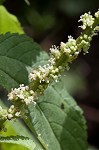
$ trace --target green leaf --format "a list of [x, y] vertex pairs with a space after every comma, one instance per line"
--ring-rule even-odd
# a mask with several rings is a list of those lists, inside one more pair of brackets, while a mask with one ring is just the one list
[[28, 108], [29, 110], [29, 116], [32, 123], [32, 125], [35, 131], [38, 136], [38, 138], [46, 150], [86, 150], [87, 148], [87, 139], [86, 126], [84, 118], [82, 114], [82, 110], [79, 108], [74, 100], [66, 91], [64, 83], [64, 82], [59, 81], [61, 82], [58, 83], [48, 87], [43, 96], [40, 97], [37, 101], [37, 105], [35, 106], [31, 104]]
[[48, 57], [47, 53], [43, 52], [39, 45], [35, 43], [32, 39], [25, 35], [21, 35], [15, 34], [6, 33], [5, 35], [0, 35], [0, 85], [4, 87], [5, 89], [9, 90], [14, 87], [18, 87], [20, 83], [21, 84], [24, 83], [24, 84], [28, 84], [28, 74], [32, 67], [36, 67], [40, 64], [44, 64], [47, 61]]
[[0, 137], [0, 143], [5, 143], [16, 144], [21, 145], [31, 150], [35, 150], [34, 149], [36, 146], [37, 145], [33, 142], [34, 141], [28, 138], [29, 137], [19, 136], [11, 136], [7, 137]]
[[[14, 120], [9, 121], [11, 122], [7, 121], [5, 122], [5, 126], [7, 129], [7, 131], [6, 132], [2, 131], [1, 130], [0, 135], [2, 135], [4, 137], [11, 136], [15, 136], [19, 135], [20, 136], [24, 136], [29, 138], [33, 140], [36, 145], [35, 149], [33, 150], [43, 150], [42, 147], [42, 146], [39, 142], [30, 131], [31, 130], [28, 130], [24, 124], [20, 121], [17, 119], [16, 121]], [[15, 150], [19, 149], [23, 150], [27, 150], [27, 148], [20, 145], [10, 144], [9, 146], [9, 150]], [[1, 143], [0, 147], [1, 146], [3, 150], [6, 150], [8, 148], [8, 144], [6, 143]], [[6, 109], [6, 107], [0, 99], [0, 106], [1, 106]]]
[[4, 33], [3, 34], [7, 32], [16, 33], [24, 34], [22, 33], [24, 33], [23, 29], [22, 29], [20, 24], [16, 16], [15, 16], [8, 12], [4, 6], [0, 5], [0, 33]]

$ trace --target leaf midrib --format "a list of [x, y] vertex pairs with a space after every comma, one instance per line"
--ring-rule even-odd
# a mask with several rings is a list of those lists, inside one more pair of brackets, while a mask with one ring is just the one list
[[[51, 130], [52, 130], [61, 148], [60, 142], [58, 140], [57, 136], [56, 135], [50, 123], [54, 123], [60, 125], [61, 127], [64, 128], [66, 132], [68, 132], [68, 134], [74, 139], [74, 141], [76, 141], [77, 145], [80, 147], [80, 144], [75, 140], [75, 137], [72, 135], [72, 133], [70, 133], [70, 131], [68, 130], [63, 126], [60, 124], [53, 121], [51, 122], [48, 120], [48, 118], [47, 118], [45, 113], [43, 113], [42, 108], [40, 107], [40, 105], [39, 106], [40, 111], [42, 112], [49, 125], [50, 125]], [[61, 110], [59, 107], [60, 107], [54, 104], [54, 106], [58, 107], [61, 111], [65, 114], [66, 117], [67, 117], [65, 112]], [[70, 117], [70, 119], [72, 119], [77, 124], [76, 121], [74, 120], [69, 116], [68, 117]], [[48, 104], [52, 104], [53, 105], [52, 103], [47, 102]], [[82, 128], [79, 126], [80, 128]], [[82, 140], [83, 140], [83, 137]], [[40, 103], [39, 104], [40, 104]], [[82, 150], [83, 150], [83, 149]]]
[[[43, 115], [48, 124], [54, 135], [61, 149], [61, 146], [53, 130], [51, 127], [51, 126], [47, 118], [43, 112], [40, 106], [37, 104], [37, 105], [39, 109]], [[45, 149], [47, 150], [46, 147]]]

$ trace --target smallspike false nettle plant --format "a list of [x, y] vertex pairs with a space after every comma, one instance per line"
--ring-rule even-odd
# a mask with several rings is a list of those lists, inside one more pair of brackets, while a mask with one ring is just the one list
[[[61, 85], [60, 81], [58, 82], [66, 68], [68, 70], [69, 66], [79, 55], [82, 50], [85, 55], [87, 53], [90, 46], [90, 42], [92, 41], [93, 36], [97, 35], [98, 30], [99, 18], [99, 11], [97, 11], [93, 17], [90, 12], [85, 14], [81, 16], [78, 22], [82, 22], [81, 28], [84, 30], [79, 37], [75, 40], [72, 36], [68, 36], [68, 41], [65, 43], [61, 41], [60, 46], [55, 46], [55, 45], [50, 48], [50, 54], [48, 62], [46, 64], [37, 66], [37, 69], [33, 67], [31, 72], [29, 74], [28, 79], [29, 81], [27, 86], [25, 83], [19, 85], [19, 87], [12, 88], [8, 95], [8, 99], [12, 104], [10, 108], [6, 109], [0, 106], [0, 131], [1, 129], [0, 142], [3, 143], [10, 143], [19, 144], [24, 146], [31, 150], [87, 150], [87, 141], [86, 124], [81, 110], [74, 101], [67, 93], [66, 90], [62, 91]], [[30, 131], [25, 137], [20, 130], [20, 135], [11, 136], [2, 136], [2, 132], [5, 131], [6, 126], [6, 122], [10, 122], [19, 118], [23, 119]], [[31, 39], [24, 35], [20, 35], [12, 33], [7, 33], [0, 36], [0, 56], [3, 48], [5, 50], [8, 43], [10, 44], [14, 40], [20, 43], [25, 41], [26, 42], [30, 40], [30, 47], [32, 43]], [[11, 58], [10, 53], [7, 57]], [[12, 44], [11, 50], [12, 52], [13, 46]], [[18, 48], [22, 49], [22, 46]], [[1, 43], [5, 42], [4, 45]], [[13, 58], [15, 59], [15, 55]], [[28, 45], [29, 48], [29, 42]]]

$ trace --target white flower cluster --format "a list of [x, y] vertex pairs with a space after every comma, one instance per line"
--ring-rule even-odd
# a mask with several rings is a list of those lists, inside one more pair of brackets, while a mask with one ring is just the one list
[[74, 40], [72, 36], [68, 36], [68, 42], [66, 43], [61, 42], [60, 48], [62, 53], [63, 53], [69, 57], [69, 61], [70, 61], [74, 58], [72, 57], [78, 56], [79, 52], [77, 49], [77, 44], [75, 38]]
[[[80, 39], [80, 43], [78, 44], [75, 39], [74, 40], [72, 36], [68, 36], [68, 42], [64, 43], [62, 41], [60, 47], [52, 46], [52, 48], [50, 48], [50, 55], [51, 57], [49, 61], [49, 64], [42, 66], [44, 67], [39, 66], [38, 70], [34, 70], [30, 73], [29, 78], [31, 83], [34, 83], [34, 81], [38, 81], [38, 89], [35, 91], [38, 93], [42, 93], [44, 90], [48, 85], [50, 83], [54, 80], [57, 81], [57, 79], [60, 75], [63, 69], [67, 67], [68, 69], [68, 63], [70, 63], [78, 56], [80, 51], [81, 51], [82, 48], [85, 54], [86, 53], [90, 45], [90, 42], [92, 38], [91, 37], [91, 36], [88, 37], [85, 33]], [[58, 60], [62, 60], [61, 61], [60, 65], [57, 65]], [[64, 56], [65, 58], [64, 62], [61, 57]], [[67, 60], [66, 58], [67, 55]]]
[[[70, 35], [68, 43], [66, 44], [62, 42], [61, 41], [61, 45], [60, 48], [55, 46], [55, 45], [50, 48], [50, 59], [48, 60], [49, 62], [50, 63], [41, 67], [40, 65], [38, 69], [39, 70], [34, 70], [30, 73], [29, 78], [30, 82], [36, 81], [40, 81], [39, 82], [40, 85], [38, 86], [39, 90], [38, 91], [42, 93], [48, 84], [52, 82], [54, 79], [57, 83], [57, 80], [60, 75], [62, 70], [63, 70], [63, 66], [59, 65], [59, 66], [56, 65], [57, 61], [58, 60], [59, 60], [62, 54], [65, 53], [69, 56], [70, 56], [70, 54], [66, 52], [69, 51], [67, 50], [71, 51], [71, 55], [72, 54], [73, 49], [74, 50], [76, 55], [78, 54], [76, 51], [76, 45], [75, 41], [77, 40], [74, 40]], [[72, 48], [71, 46], [72, 44]]]
[[8, 95], [8, 99], [14, 103], [16, 102], [17, 103], [25, 103], [27, 105], [34, 101], [35, 97], [35, 95], [34, 91], [28, 89], [30, 88], [28, 86], [24, 86], [24, 84], [21, 84], [19, 88], [12, 89], [11, 91]]
[[[51, 57], [49, 61], [49, 64], [42, 66], [44, 67], [39, 66], [38, 70], [33, 70], [30, 74], [29, 76], [30, 82], [38, 81], [39, 83], [38, 89], [40, 90], [36, 91], [38, 94], [38, 92], [42, 93], [46, 87], [50, 83], [54, 80], [57, 82], [57, 79], [60, 75], [65, 66], [66, 67], [67, 67], [67, 65], [69, 61], [70, 63], [75, 56], [77, 57], [79, 53], [77, 50], [77, 47], [76, 40], [71, 36], [68, 37], [68, 42], [66, 44], [62, 42], [61, 43], [60, 47], [56, 47], [55, 45], [50, 48], [50, 57]], [[66, 64], [64, 61], [63, 64], [59, 65], [57, 65], [57, 61], [59, 60], [62, 55], [68, 56], [68, 61], [66, 60]], [[61, 66], [62, 65], [64, 64], [65, 65]]]
[[16, 109], [14, 105], [10, 105], [12, 106], [8, 109], [8, 113], [7, 117], [10, 121], [12, 118], [17, 118], [21, 116], [21, 113], [18, 109], [17, 107]]
[[92, 41], [93, 34], [93, 33], [88, 36], [87, 34], [85, 34], [81, 36], [80, 37], [80, 42], [81, 43], [77, 44], [77, 46], [80, 52], [83, 48], [83, 50], [84, 54], [88, 53], [88, 48], [89, 50], [91, 39]]
[[95, 13], [95, 17], [99, 19], [99, 10]]
[[80, 21], [84, 24], [80, 26], [83, 30], [87, 28], [85, 27], [89, 27], [92, 28], [92, 26], [94, 22], [95, 19], [93, 17], [90, 13], [89, 11], [89, 13], [85, 13], [85, 14], [80, 16], [80, 20], [77, 22], [81, 22]]
[[[39, 88], [42, 92], [44, 88], [45, 90], [44, 85], [45, 85], [49, 84], [51, 80], [52, 79], [57, 80], [57, 79], [59, 75], [59, 69], [52, 64], [46, 64], [48, 65], [44, 65], [42, 68], [40, 65], [38, 70], [34, 70], [30, 73], [29, 78], [31, 83], [32, 82], [35, 80], [39, 80], [39, 83], [43, 85], [39, 85], [38, 89]], [[51, 60], [50, 61], [51, 63]]]
[[51, 49], [50, 47], [50, 51], [51, 61], [50, 59], [51, 64], [55, 64], [55, 58], [56, 60], [59, 59], [61, 54], [59, 50], [59, 47], [56, 47], [54, 44]]

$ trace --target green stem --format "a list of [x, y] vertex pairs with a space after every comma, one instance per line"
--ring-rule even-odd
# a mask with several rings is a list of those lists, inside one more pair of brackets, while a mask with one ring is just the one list
[[[79, 44], [80, 44], [81, 40], [80, 37], [83, 37], [85, 35], [83, 34], [90, 35], [91, 33], [94, 29], [99, 23], [99, 19], [96, 18], [92, 27], [93, 28], [87, 27], [85, 31], [81, 33], [81, 35], [76, 39], [76, 43]], [[66, 65], [66, 61], [68, 64], [68, 59], [70, 58], [63, 53], [57, 61], [58, 62], [54, 62], [56, 63], [55, 66], [57, 67], [61, 66], [65, 63]], [[37, 87], [42, 84], [42, 82], [41, 84], [39, 79], [36, 80], [29, 83], [30, 90], [31, 89], [35, 91], [39, 88]], [[80, 47], [79, 52], [81, 52], [81, 48]]]

